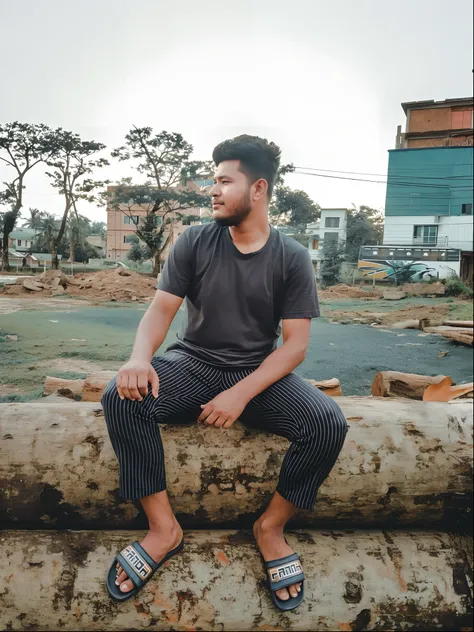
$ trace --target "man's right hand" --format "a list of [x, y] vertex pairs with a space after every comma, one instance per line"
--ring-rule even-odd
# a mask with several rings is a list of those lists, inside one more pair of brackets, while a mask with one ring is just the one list
[[142, 401], [144, 397], [148, 394], [148, 383], [150, 383], [152, 388], [152, 393], [157, 399], [159, 388], [159, 379], [157, 374], [150, 362], [146, 361], [130, 359], [119, 371], [116, 382], [118, 393], [122, 400], [126, 398], [132, 400]]

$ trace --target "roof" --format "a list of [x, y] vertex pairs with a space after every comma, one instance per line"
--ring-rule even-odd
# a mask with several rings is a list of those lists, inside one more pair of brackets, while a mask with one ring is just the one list
[[448, 99], [440, 101], [430, 100], [426, 100], [409, 102], [405, 102], [401, 104], [402, 107], [406, 115], [408, 110], [417, 109], [426, 109], [430, 107], [443, 107], [463, 105], [473, 105], [474, 101], [474, 97], [463, 97], [461, 98], [456, 98]]
[[25, 228], [18, 228], [13, 230], [10, 234], [10, 238], [19, 239], [26, 239], [30, 240], [34, 238], [39, 232], [39, 231], [35, 229]]
[[[35, 258], [39, 261], [51, 261], [53, 256], [49, 253], [29, 253], [31, 257]], [[59, 260], [63, 259], [62, 258], [62, 255], [57, 254]]]

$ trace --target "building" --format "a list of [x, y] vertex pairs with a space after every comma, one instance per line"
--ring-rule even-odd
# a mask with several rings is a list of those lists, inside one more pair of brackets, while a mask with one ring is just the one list
[[9, 248], [15, 251], [25, 252], [31, 249], [35, 242], [36, 238], [39, 233], [36, 229], [24, 228], [16, 228], [10, 233], [9, 238]]
[[333, 242], [343, 249], [346, 241], [348, 209], [338, 208], [321, 209], [321, 215], [318, 221], [307, 225], [306, 232], [309, 236], [308, 248], [317, 278], [320, 277], [321, 262], [323, 261], [323, 249], [324, 243]]
[[401, 104], [406, 116], [405, 132], [401, 133], [402, 126], [398, 126], [395, 148], [398, 149], [455, 146], [473, 146], [473, 97], [450, 99], [442, 101], [425, 101], [409, 102]]
[[[423, 268], [431, 275], [437, 274], [442, 278], [457, 273], [467, 282], [472, 282], [473, 232], [473, 98], [443, 100], [442, 102], [424, 101], [401, 104], [407, 116], [406, 132], [402, 135], [399, 128], [397, 135], [397, 148], [389, 151], [384, 233], [383, 243], [385, 247], [382, 265], [387, 278], [391, 276], [390, 267], [395, 268], [401, 260], [406, 270], [410, 267], [416, 272], [417, 278], [423, 278]], [[358, 266], [366, 269], [377, 262], [378, 252], [376, 247], [368, 246], [367, 257], [371, 247], [376, 256], [366, 259]], [[456, 266], [447, 264], [447, 259], [458, 262]]]
[[[146, 217], [148, 209], [143, 206], [136, 205], [129, 207], [123, 206], [120, 210], [107, 206], [107, 215], [106, 259], [125, 260], [133, 242], [133, 236], [136, 232], [140, 218]], [[170, 249], [176, 240], [190, 223], [194, 224], [209, 221], [211, 217], [209, 209], [191, 208], [184, 212], [179, 212], [183, 215], [182, 219], [176, 216], [172, 225], [173, 229], [171, 235], [169, 229], [165, 230], [165, 235], [170, 237], [162, 255], [162, 261], [166, 260]], [[213, 183], [209, 180], [200, 180], [195, 182], [189, 182], [187, 187], [192, 190], [205, 193]], [[199, 221], [188, 221], [185, 216], [200, 217]], [[115, 187], [107, 187], [107, 193], [112, 194]], [[158, 212], [159, 223], [163, 213]]]
[[[28, 253], [17, 250], [9, 249], [9, 263], [11, 267], [22, 268], [23, 266], [23, 259], [26, 258], [26, 268], [35, 268], [47, 269], [52, 267], [52, 255], [49, 253]], [[60, 263], [63, 256], [58, 254], [58, 259]]]
[[106, 241], [104, 236], [99, 234], [90, 234], [85, 238], [87, 243], [95, 248], [100, 258], [101, 257], [105, 257], [106, 253]]

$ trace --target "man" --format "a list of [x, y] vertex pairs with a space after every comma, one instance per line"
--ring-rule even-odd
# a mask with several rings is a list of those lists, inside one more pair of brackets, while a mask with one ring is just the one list
[[[284, 539], [284, 526], [297, 510], [313, 508], [318, 488], [332, 469], [344, 442], [348, 425], [336, 401], [291, 373], [304, 359], [310, 336], [310, 321], [320, 315], [313, 268], [306, 248], [269, 226], [268, 208], [280, 161], [280, 148], [264, 139], [245, 135], [219, 144], [212, 153], [216, 168], [212, 192], [214, 223], [189, 227], [177, 241], [166, 262], [155, 297], [139, 325], [131, 358], [105, 390], [102, 401], [110, 437], [120, 465], [120, 494], [127, 499], [139, 499], [148, 517], [150, 530], [142, 541], [133, 543], [117, 555], [108, 573], [107, 586], [112, 597], [121, 601], [135, 594], [164, 561], [183, 548], [183, 533], [171, 509], [166, 490], [163, 449], [158, 423], [204, 423], [221, 429], [229, 429], [236, 420], [287, 438], [291, 443], [283, 463], [276, 492], [265, 510], [252, 530], [268, 571], [268, 583], [273, 603], [282, 610], [294, 609], [303, 599], [303, 574], [299, 558]], [[188, 320], [175, 341], [162, 357], [154, 357], [185, 297]], [[283, 344], [276, 349], [282, 321]]]

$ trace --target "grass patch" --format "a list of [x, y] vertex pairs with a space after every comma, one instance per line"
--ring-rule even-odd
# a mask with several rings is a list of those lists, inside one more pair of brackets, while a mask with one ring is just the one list
[[42, 397], [43, 389], [41, 388], [18, 394], [0, 395], [0, 403], [4, 403], [25, 402], [36, 400]]
[[47, 374], [51, 377], [62, 378], [60, 379], [74, 380], [85, 379], [88, 374], [87, 372], [61, 371], [49, 370]]
[[474, 312], [474, 307], [472, 303], [467, 302], [463, 303], [454, 303], [450, 305], [450, 318], [453, 320], [473, 320]]

